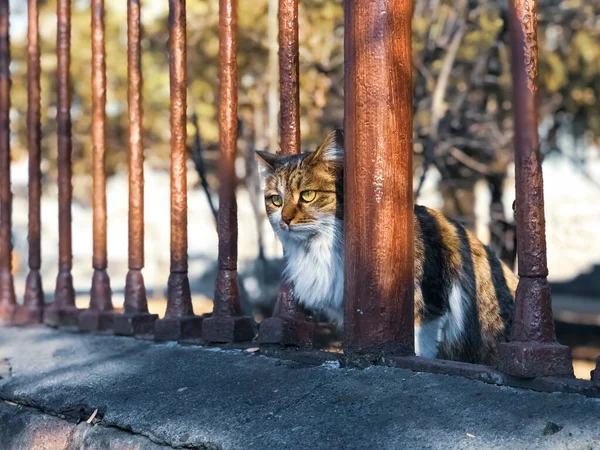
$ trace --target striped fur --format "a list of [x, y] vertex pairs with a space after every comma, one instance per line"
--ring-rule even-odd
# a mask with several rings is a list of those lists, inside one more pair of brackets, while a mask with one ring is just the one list
[[[487, 364], [494, 364], [497, 344], [508, 337], [512, 321], [514, 297], [517, 283], [517, 277], [475, 237], [459, 223], [423, 206], [414, 206], [414, 263], [415, 350], [418, 355], [429, 357]], [[296, 299], [307, 308], [323, 312], [341, 329], [343, 322], [343, 134], [339, 131], [331, 134], [316, 152], [290, 156], [280, 156], [258, 151], [262, 164], [266, 208], [269, 219], [283, 246], [287, 259], [285, 274], [292, 283]]]

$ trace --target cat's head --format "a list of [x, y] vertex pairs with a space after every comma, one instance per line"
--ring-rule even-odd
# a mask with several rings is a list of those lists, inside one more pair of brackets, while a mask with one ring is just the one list
[[343, 220], [343, 134], [341, 130], [336, 130], [329, 135], [317, 151], [286, 156], [265, 152], [257, 152], [261, 167], [261, 172], [264, 179], [264, 195], [267, 214], [271, 224], [282, 241], [288, 240], [301, 241], [332, 229], [337, 220]]

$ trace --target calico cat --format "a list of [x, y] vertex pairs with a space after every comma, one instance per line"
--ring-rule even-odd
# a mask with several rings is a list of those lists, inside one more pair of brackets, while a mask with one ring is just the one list
[[[517, 277], [476, 238], [459, 223], [423, 206], [414, 206], [414, 274], [415, 353], [421, 356], [483, 364], [493, 364], [495, 360], [497, 343], [507, 339], [511, 326]], [[343, 133], [339, 130], [330, 134], [317, 151], [287, 156], [258, 151], [264, 185], [265, 204], [269, 220], [283, 247], [287, 262], [284, 274], [292, 284], [296, 300], [309, 309], [322, 312], [340, 329], [343, 325], [344, 244], [343, 229]]]

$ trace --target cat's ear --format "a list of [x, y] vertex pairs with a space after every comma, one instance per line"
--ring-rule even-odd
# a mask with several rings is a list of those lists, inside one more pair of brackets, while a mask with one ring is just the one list
[[338, 129], [329, 134], [318, 150], [308, 157], [313, 161], [318, 161], [329, 162], [341, 165], [343, 165], [344, 155], [344, 137], [342, 129]]
[[257, 158], [261, 165], [263, 169], [265, 169], [271, 172], [274, 168], [275, 163], [279, 155], [266, 151], [255, 151]]

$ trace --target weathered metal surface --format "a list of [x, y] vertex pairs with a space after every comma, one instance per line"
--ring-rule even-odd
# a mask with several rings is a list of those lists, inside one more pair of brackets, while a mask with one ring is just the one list
[[19, 324], [34, 324], [43, 322], [44, 294], [40, 272], [41, 264], [41, 172], [40, 168], [41, 160], [41, 96], [40, 77], [41, 73], [39, 35], [39, 17], [37, 0], [28, 0], [28, 38], [27, 53], [28, 57], [27, 74], [28, 103], [27, 118], [27, 141], [29, 157], [28, 204], [28, 259], [29, 271], [26, 281], [23, 307], [19, 307], [15, 315], [15, 322]]
[[511, 342], [500, 345], [498, 367], [504, 372], [515, 376], [527, 378], [543, 376], [573, 376], [569, 348], [556, 342], [552, 313], [551, 294], [547, 279], [548, 274], [546, 252], [543, 183], [536, 103], [536, 95], [538, 84], [538, 72], [536, 0], [510, 0], [509, 5], [509, 28], [511, 43], [511, 53], [515, 131], [514, 144], [515, 148], [516, 209], [518, 268], [520, 279], [516, 294], [514, 319]]
[[281, 150], [282, 154], [296, 154], [301, 152], [300, 121], [299, 94], [300, 90], [299, 63], [299, 38], [298, 15], [298, 0], [279, 0], [279, 68], [280, 90], [280, 130]]
[[194, 315], [192, 306], [188, 272], [187, 200], [186, 131], [187, 120], [186, 111], [187, 104], [186, 45], [186, 0], [169, 0], [169, 58], [171, 102], [170, 106], [171, 116], [170, 122], [171, 132], [171, 264], [168, 285], [167, 307], [165, 318], [155, 322], [155, 339], [160, 340], [172, 340], [200, 337], [202, 326], [202, 318]]
[[91, 0], [92, 60], [92, 136], [93, 184], [92, 196], [93, 204], [93, 262], [94, 273], [92, 278], [90, 308], [79, 316], [79, 328], [84, 331], [105, 331], [112, 326], [113, 309], [111, 294], [110, 279], [107, 273], [107, 225], [106, 182], [104, 169], [105, 151], [105, 116], [106, 94], [106, 72], [104, 26], [104, 0]]
[[142, 87], [143, 81], [141, 67], [141, 9], [139, 0], [128, 0], [128, 95], [129, 117], [129, 214], [128, 218], [129, 236], [129, 270], [126, 277], [124, 310], [124, 314], [115, 317], [113, 323], [113, 330], [114, 334], [127, 335], [152, 334], [154, 327], [154, 323], [159, 317], [154, 314], [149, 314], [144, 279], [141, 271], [144, 266], [144, 175]]
[[139, 0], [128, 0], [128, 97], [129, 119], [129, 234], [129, 270], [141, 270], [144, 266], [144, 180], [143, 117], [142, 92], [143, 80], [141, 66], [141, 13]]
[[312, 347], [315, 328], [315, 323], [307, 322], [304, 313], [297, 310], [296, 303], [293, 296], [292, 288], [289, 283], [284, 280], [281, 284], [273, 314], [273, 317], [263, 320], [260, 325], [257, 340], [260, 344], [271, 344], [292, 345], [307, 348]]
[[517, 378], [498, 371], [491, 367], [487, 366], [454, 361], [440, 360], [415, 356], [393, 357], [386, 360], [387, 365], [408, 369], [417, 372], [442, 374], [462, 377], [490, 384], [517, 387], [542, 392], [553, 392], [574, 393], [591, 397], [600, 397], [600, 383], [594, 387], [593, 381], [572, 378], [556, 377], [543, 377], [532, 379]]
[[0, 0], [0, 323], [11, 323], [16, 305], [12, 267], [12, 197], [10, 175], [10, 87], [11, 83], [10, 76], [9, 2], [9, 0]]
[[345, 4], [345, 142], [346, 156], [344, 181], [345, 207], [345, 350], [378, 353], [382, 351], [405, 355], [414, 354], [413, 293], [413, 221], [412, 166], [413, 139], [412, 118], [411, 0], [347, 0]]
[[220, 73], [219, 138], [220, 155], [219, 168], [219, 192], [218, 233], [219, 242], [218, 259], [218, 271], [215, 288], [214, 305], [212, 317], [204, 319], [202, 338], [214, 342], [233, 342], [253, 339], [254, 333], [252, 322], [249, 318], [240, 316], [240, 306], [237, 271], [238, 236], [235, 161], [237, 153], [237, 114], [238, 110], [236, 45], [237, 23], [237, 0], [219, 0], [219, 51]]
[[[301, 153], [299, 94], [300, 90], [299, 65], [298, 0], [279, 0], [279, 69], [280, 91], [280, 152], [287, 155]], [[297, 310], [291, 285], [284, 280], [281, 285], [277, 298], [273, 317], [265, 319], [260, 325], [258, 336], [258, 342], [262, 344], [271, 344], [294, 345], [305, 347], [311, 347], [313, 341], [314, 325], [306, 321], [303, 313]]]
[[71, 0], [57, 0], [57, 121], [58, 155], [57, 161], [58, 171], [58, 195], [59, 209], [58, 213], [59, 229], [59, 272], [57, 276], [54, 300], [52, 304], [47, 307], [44, 314], [45, 323], [52, 326], [67, 325], [78, 325], [77, 318], [79, 311], [75, 306], [75, 297], [71, 272], [72, 266], [72, 218], [71, 214], [72, 186], [71, 180], [72, 176], [72, 129], [70, 109], [71, 105], [70, 49], [71, 37]]

